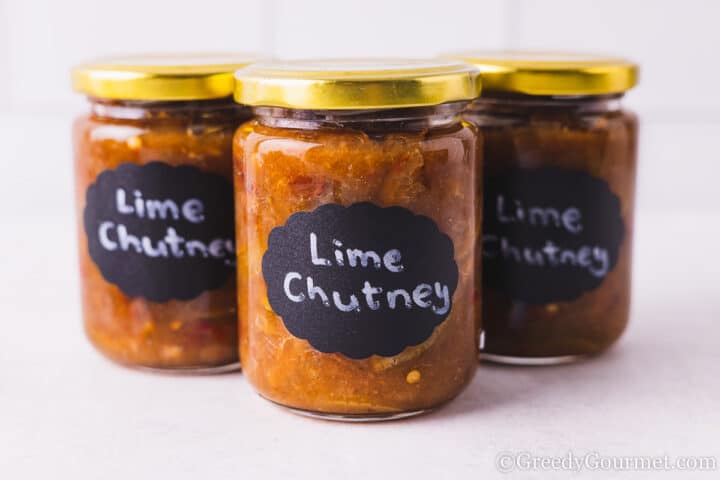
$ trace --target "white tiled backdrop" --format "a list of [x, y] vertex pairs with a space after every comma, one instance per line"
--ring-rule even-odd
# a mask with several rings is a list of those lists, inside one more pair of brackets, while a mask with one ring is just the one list
[[[720, 211], [716, 187], [720, 173], [720, 150], [715, 144], [720, 138], [720, 59], [720, 1], [714, 0], [251, 0], [208, 0], [190, 2], [177, 0], [0, 0], [0, 139], [15, 145], [21, 152], [38, 148], [33, 157], [24, 160], [48, 173], [40, 180], [36, 170], [13, 168], [17, 160], [0, 155], [2, 173], [12, 173], [16, 181], [62, 194], [69, 181], [69, 123], [72, 112], [82, 108], [82, 100], [69, 89], [69, 69], [73, 64], [99, 55], [153, 52], [245, 51], [284, 57], [341, 56], [429, 56], [446, 51], [474, 48], [581, 50], [622, 55], [635, 59], [642, 67], [641, 85], [628, 95], [626, 104], [641, 113], [641, 164], [639, 188], [639, 208], [658, 211], [685, 209]], [[37, 137], [28, 127], [49, 129], [42, 145], [37, 143]], [[48, 145], [54, 146], [56, 153], [48, 155]], [[37, 209], [47, 213], [47, 204]]]
[[[213, 478], [268, 477], [301, 478], [303, 474], [351, 478], [393, 474], [423, 478], [496, 478], [478, 469], [490, 469], [498, 450], [526, 451], [550, 456], [597, 451], [604, 455], [708, 455], [717, 451], [717, 379], [718, 289], [720, 230], [720, 59], [720, 0], [0, 0], [0, 326], [0, 478], [126, 478], [129, 472], [164, 472], [174, 479], [198, 477], [200, 471]], [[309, 424], [265, 410], [245, 382], [222, 376], [190, 379], [191, 384], [172, 378], [137, 376], [96, 361], [82, 337], [75, 251], [70, 124], [73, 116], [84, 108], [84, 101], [70, 90], [69, 71], [72, 64], [98, 55], [172, 51], [249, 51], [288, 57], [400, 55], [423, 56], [465, 48], [524, 48], [607, 52], [635, 58], [642, 66], [642, 84], [627, 96], [627, 105], [641, 113], [641, 130], [633, 319], [622, 346], [605, 359], [575, 369], [538, 372], [487, 370], [444, 415], [379, 432], [318, 423]], [[562, 478], [558, 472], [528, 473], [524, 478]], [[427, 449], [429, 439], [454, 448]], [[627, 478], [647, 478], [654, 472], [634, 472]], [[323, 452], [323, 471], [317, 470], [317, 451]], [[372, 463], [356, 452], [374, 452]], [[673, 478], [696, 478], [688, 471]]]

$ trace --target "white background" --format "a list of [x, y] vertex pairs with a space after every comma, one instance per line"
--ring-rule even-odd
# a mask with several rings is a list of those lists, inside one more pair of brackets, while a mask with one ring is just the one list
[[[256, 1], [206, 0], [199, 2], [136, 0], [0, 0], [0, 365], [0, 478], [285, 478], [298, 477], [493, 478], [495, 455], [505, 450], [555, 456], [596, 451], [604, 455], [720, 455], [720, 153], [720, 60], [720, 2], [709, 0], [572, 0]], [[467, 48], [578, 50], [625, 55], [641, 63], [641, 85], [627, 96], [626, 105], [640, 113], [641, 129], [633, 316], [626, 337], [606, 356], [575, 366], [541, 369], [483, 367], [467, 392], [437, 414], [401, 423], [357, 426], [310, 421], [286, 414], [255, 398], [242, 376], [180, 377], [141, 374], [110, 365], [94, 353], [82, 336], [76, 279], [70, 133], [71, 117], [83, 109], [83, 100], [69, 90], [70, 65], [100, 55], [155, 52], [254, 52], [285, 57], [406, 55], [423, 56]], [[568, 472], [521, 473], [517, 478], [571, 478]], [[652, 473], [620, 473], [623, 478], [646, 478]], [[673, 472], [666, 478], [693, 478], [693, 474]], [[718, 471], [694, 474], [698, 478], [717, 478]], [[603, 478], [603, 472], [585, 472], [582, 477]]]

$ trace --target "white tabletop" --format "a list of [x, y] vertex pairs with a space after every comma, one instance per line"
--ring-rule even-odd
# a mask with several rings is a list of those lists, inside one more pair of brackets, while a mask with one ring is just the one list
[[[260, 399], [240, 373], [214, 376], [178, 376], [143, 373], [115, 366], [96, 353], [84, 338], [80, 318], [68, 153], [64, 151], [56, 155], [63, 168], [53, 167], [46, 172], [30, 163], [4, 166], [5, 189], [0, 197], [6, 214], [0, 224], [2, 330], [0, 334], [0, 478], [162, 479], [281, 478], [493, 478], [500, 475], [495, 465], [500, 452], [527, 453], [540, 457], [582, 456], [594, 452], [603, 457], [621, 456], [720, 457], [720, 214], [679, 212], [639, 213], [636, 232], [634, 298], [630, 328], [616, 347], [601, 357], [569, 366], [525, 368], [483, 365], [469, 388], [452, 403], [434, 413], [406, 421], [371, 424], [343, 424], [300, 418]], [[0, 120], [0, 139], [23, 152], [53, 156], [55, 148], [70, 148], [64, 141], [37, 146], [12, 123]], [[571, 478], [570, 472], [521, 472], [516, 478]], [[718, 478], [718, 472], [674, 472], [666, 478]], [[654, 474], [648, 471], [622, 474], [622, 478], [647, 478]], [[608, 472], [584, 470], [582, 477], [603, 478]], [[66, 130], [51, 134], [57, 139], [67, 136]]]

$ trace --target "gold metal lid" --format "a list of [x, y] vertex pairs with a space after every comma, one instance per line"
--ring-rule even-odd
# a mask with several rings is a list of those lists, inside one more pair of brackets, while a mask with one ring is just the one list
[[637, 65], [625, 59], [591, 54], [510, 51], [486, 52], [479, 51], [448, 55], [448, 58], [461, 60], [480, 68], [484, 91], [504, 91], [535, 95], [595, 95], [619, 93], [627, 91], [636, 85], [638, 80], [638, 69]]
[[240, 103], [255, 106], [267, 106], [297, 109], [319, 110], [380, 109], [438, 105], [449, 102], [470, 100], [478, 96], [481, 88], [477, 69], [462, 62], [447, 60], [358, 59], [354, 60], [312, 60], [275, 63], [253, 64], [236, 72], [235, 100]]
[[234, 90], [234, 72], [252, 62], [253, 58], [248, 56], [228, 55], [154, 55], [134, 57], [115, 57], [102, 59], [75, 67], [72, 72], [72, 84], [75, 91], [94, 97], [111, 99], [168, 101], [213, 99], [231, 96]]

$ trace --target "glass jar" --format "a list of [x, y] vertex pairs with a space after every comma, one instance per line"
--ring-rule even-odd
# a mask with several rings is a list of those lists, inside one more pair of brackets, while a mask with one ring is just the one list
[[485, 359], [514, 364], [553, 364], [605, 351], [621, 336], [629, 319], [637, 138], [637, 116], [621, 108], [620, 99], [637, 82], [636, 66], [624, 60], [578, 55], [513, 54], [463, 55], [464, 59], [482, 70], [484, 94], [467, 109], [466, 118], [478, 126], [484, 137], [484, 174], [485, 178], [483, 235], [478, 247], [482, 251], [484, 348], [481, 353]]
[[150, 57], [116, 59], [79, 66], [73, 72], [74, 89], [88, 96], [90, 111], [76, 120], [74, 127], [75, 172], [82, 303], [86, 334], [97, 349], [112, 360], [129, 366], [190, 371], [214, 371], [238, 367], [235, 283], [234, 212], [232, 184], [232, 136], [238, 125], [252, 116], [250, 110], [232, 101], [233, 72], [249, 61], [220, 57]]
[[263, 397], [303, 414], [343, 420], [373, 420], [405, 417], [431, 409], [455, 397], [472, 378], [477, 364], [477, 321], [475, 315], [475, 169], [478, 144], [475, 129], [459, 120], [462, 109], [478, 92], [477, 74], [469, 65], [452, 62], [358, 62], [326, 61], [251, 66], [238, 72], [236, 100], [253, 106], [256, 119], [244, 124], [237, 132], [234, 143], [241, 359], [246, 377]]

